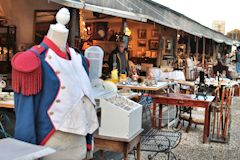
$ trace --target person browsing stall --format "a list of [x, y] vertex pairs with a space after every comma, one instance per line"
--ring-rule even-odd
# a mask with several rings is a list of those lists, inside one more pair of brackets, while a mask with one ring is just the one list
[[225, 75], [227, 78], [231, 78], [230, 71], [229, 73], [228, 66], [223, 65], [222, 61], [219, 59], [218, 60], [218, 61], [216, 65], [214, 66], [213, 67], [213, 72], [214, 76], [217, 76], [217, 72], [219, 72], [221, 74], [225, 73]]
[[119, 42], [116, 48], [112, 52], [109, 57], [109, 61], [108, 61], [110, 72], [115, 68], [119, 70], [118, 71], [119, 74], [124, 73], [128, 74], [129, 70], [128, 57], [128, 53], [126, 49], [124, 48], [126, 47], [124, 43], [125, 42]]

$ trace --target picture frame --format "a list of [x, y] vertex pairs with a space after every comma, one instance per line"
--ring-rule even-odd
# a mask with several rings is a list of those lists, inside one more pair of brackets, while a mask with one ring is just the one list
[[158, 50], [159, 48], [159, 40], [152, 39], [150, 40], [149, 41], [149, 49], [152, 50]]
[[159, 30], [157, 29], [152, 29], [151, 32], [151, 37], [158, 38], [159, 36]]
[[34, 26], [33, 30], [34, 34], [34, 43], [36, 44], [40, 44], [44, 37], [47, 33], [49, 29], [50, 25], [51, 24], [55, 24], [56, 22], [55, 15], [56, 17], [57, 10], [34, 10]]
[[138, 29], [138, 39], [146, 39], [147, 37], [147, 30], [145, 29]]
[[147, 41], [145, 40], [138, 40], [138, 47], [146, 47], [147, 45]]

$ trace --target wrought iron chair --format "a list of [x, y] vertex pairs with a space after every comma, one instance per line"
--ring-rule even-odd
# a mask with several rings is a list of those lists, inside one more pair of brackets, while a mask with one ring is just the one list
[[[181, 132], [179, 132], [180, 128], [176, 129], [175, 126], [174, 126], [172, 131], [168, 130], [164, 131], [165, 130], [160, 130], [151, 128], [152, 124], [151, 126], [152, 119], [150, 118], [152, 117], [144, 119], [146, 118], [143, 116], [143, 122], [146, 120], [145, 123], [150, 123], [150, 125], [143, 124], [144, 132], [142, 135], [141, 146], [141, 151], [149, 152], [153, 153], [153, 155], [149, 154], [148, 157], [149, 160], [151, 160], [155, 157], [160, 153], [165, 153], [167, 156], [167, 160], [176, 159], [176, 157], [172, 151], [172, 149], [176, 148], [179, 144], [181, 140]], [[150, 106], [151, 108], [151, 101], [147, 101], [147, 99], [143, 99], [143, 100], [139, 102], [143, 105], [143, 115], [146, 114], [148, 113], [150, 108], [150, 116], [151, 116], [151, 111]], [[134, 155], [135, 157], [135, 153], [134, 151]]]

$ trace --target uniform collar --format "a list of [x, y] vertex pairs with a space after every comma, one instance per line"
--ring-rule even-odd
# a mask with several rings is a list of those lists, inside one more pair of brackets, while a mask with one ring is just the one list
[[62, 58], [67, 59], [67, 55], [68, 54], [70, 57], [70, 52], [68, 44], [66, 45], [66, 49], [67, 53], [67, 54], [66, 53], [61, 50], [55, 43], [46, 36], [45, 36], [42, 42], [43, 43], [45, 44], [50, 48], [59, 56]]

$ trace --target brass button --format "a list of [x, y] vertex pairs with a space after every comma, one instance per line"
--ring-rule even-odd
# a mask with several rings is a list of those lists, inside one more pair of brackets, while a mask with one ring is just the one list
[[49, 112], [49, 115], [53, 115], [55, 113], [53, 112]]
[[67, 87], [63, 86], [60, 88], [64, 90], [64, 89]]
[[58, 99], [57, 98], [56, 103], [60, 103], [61, 101], [62, 100]]
[[48, 59], [51, 59], [53, 57], [50, 55], [48, 55]]
[[60, 70], [59, 72], [58, 70], [54, 73], [59, 74], [60, 74]]

